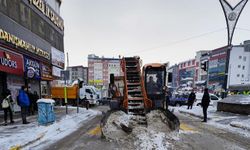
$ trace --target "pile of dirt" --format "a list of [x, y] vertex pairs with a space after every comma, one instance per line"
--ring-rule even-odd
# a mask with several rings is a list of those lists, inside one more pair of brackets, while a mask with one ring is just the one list
[[[111, 114], [108, 119], [106, 123], [102, 129], [103, 134], [107, 139], [111, 140], [115, 140], [115, 141], [128, 144], [133, 145], [134, 148], [139, 149], [168, 149], [172, 145], [167, 142], [176, 139], [176, 132], [171, 131], [168, 124], [166, 116], [159, 110], [155, 110], [153, 111], [152, 111], [146, 115], [147, 125], [141, 125], [137, 124], [135, 120], [140, 118], [140, 116], [135, 116], [129, 115], [125, 113], [122, 111], [118, 111]], [[131, 132], [128, 132], [121, 127], [124, 125], [127, 127], [132, 129]]]

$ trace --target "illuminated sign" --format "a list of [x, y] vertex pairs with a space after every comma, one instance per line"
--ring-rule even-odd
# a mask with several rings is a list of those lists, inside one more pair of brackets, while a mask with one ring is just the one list
[[47, 52], [23, 40], [5, 31], [0, 28], [0, 40], [3, 40], [12, 44], [16, 46], [24, 49], [30, 52], [45, 58], [49, 60], [50, 58], [50, 53]]
[[28, 58], [25, 57], [24, 59], [25, 65], [25, 73], [28, 78], [32, 78], [39, 79], [41, 78], [40, 69], [40, 65], [38, 61]]
[[63, 21], [49, 6], [42, 0], [29, 0], [29, 3], [33, 5], [39, 10], [55, 24], [59, 29], [63, 31], [64, 29]]

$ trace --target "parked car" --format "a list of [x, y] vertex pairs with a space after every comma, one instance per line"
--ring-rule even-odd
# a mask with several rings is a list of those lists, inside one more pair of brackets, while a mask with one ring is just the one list
[[188, 95], [176, 95], [172, 97], [171, 96], [169, 103], [170, 106], [178, 106], [187, 105], [188, 99]]
[[102, 99], [99, 99], [97, 103], [100, 105], [109, 105], [110, 103], [111, 98], [107, 97], [103, 97]]
[[[221, 100], [221, 98], [213, 94], [209, 94], [210, 96], [210, 105], [215, 106], [217, 106], [217, 102]], [[196, 100], [194, 104], [194, 105], [199, 106], [201, 105], [201, 101], [203, 96], [203, 93], [196, 93]]]

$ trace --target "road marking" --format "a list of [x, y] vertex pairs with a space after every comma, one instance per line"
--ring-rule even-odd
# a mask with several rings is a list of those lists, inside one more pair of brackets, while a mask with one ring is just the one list
[[188, 125], [184, 123], [181, 123], [180, 125], [180, 129], [184, 131], [195, 131], [194, 128], [192, 128]]
[[90, 130], [89, 130], [87, 134], [95, 136], [93, 135], [97, 135], [101, 133], [101, 130], [100, 125], [97, 125], [96, 127]]

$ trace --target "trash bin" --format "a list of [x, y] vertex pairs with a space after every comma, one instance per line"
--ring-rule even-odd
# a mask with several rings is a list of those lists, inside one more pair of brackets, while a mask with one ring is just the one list
[[54, 106], [55, 101], [51, 99], [40, 99], [37, 101], [38, 109], [38, 124], [41, 125], [46, 125], [50, 123], [53, 123], [55, 121]]

